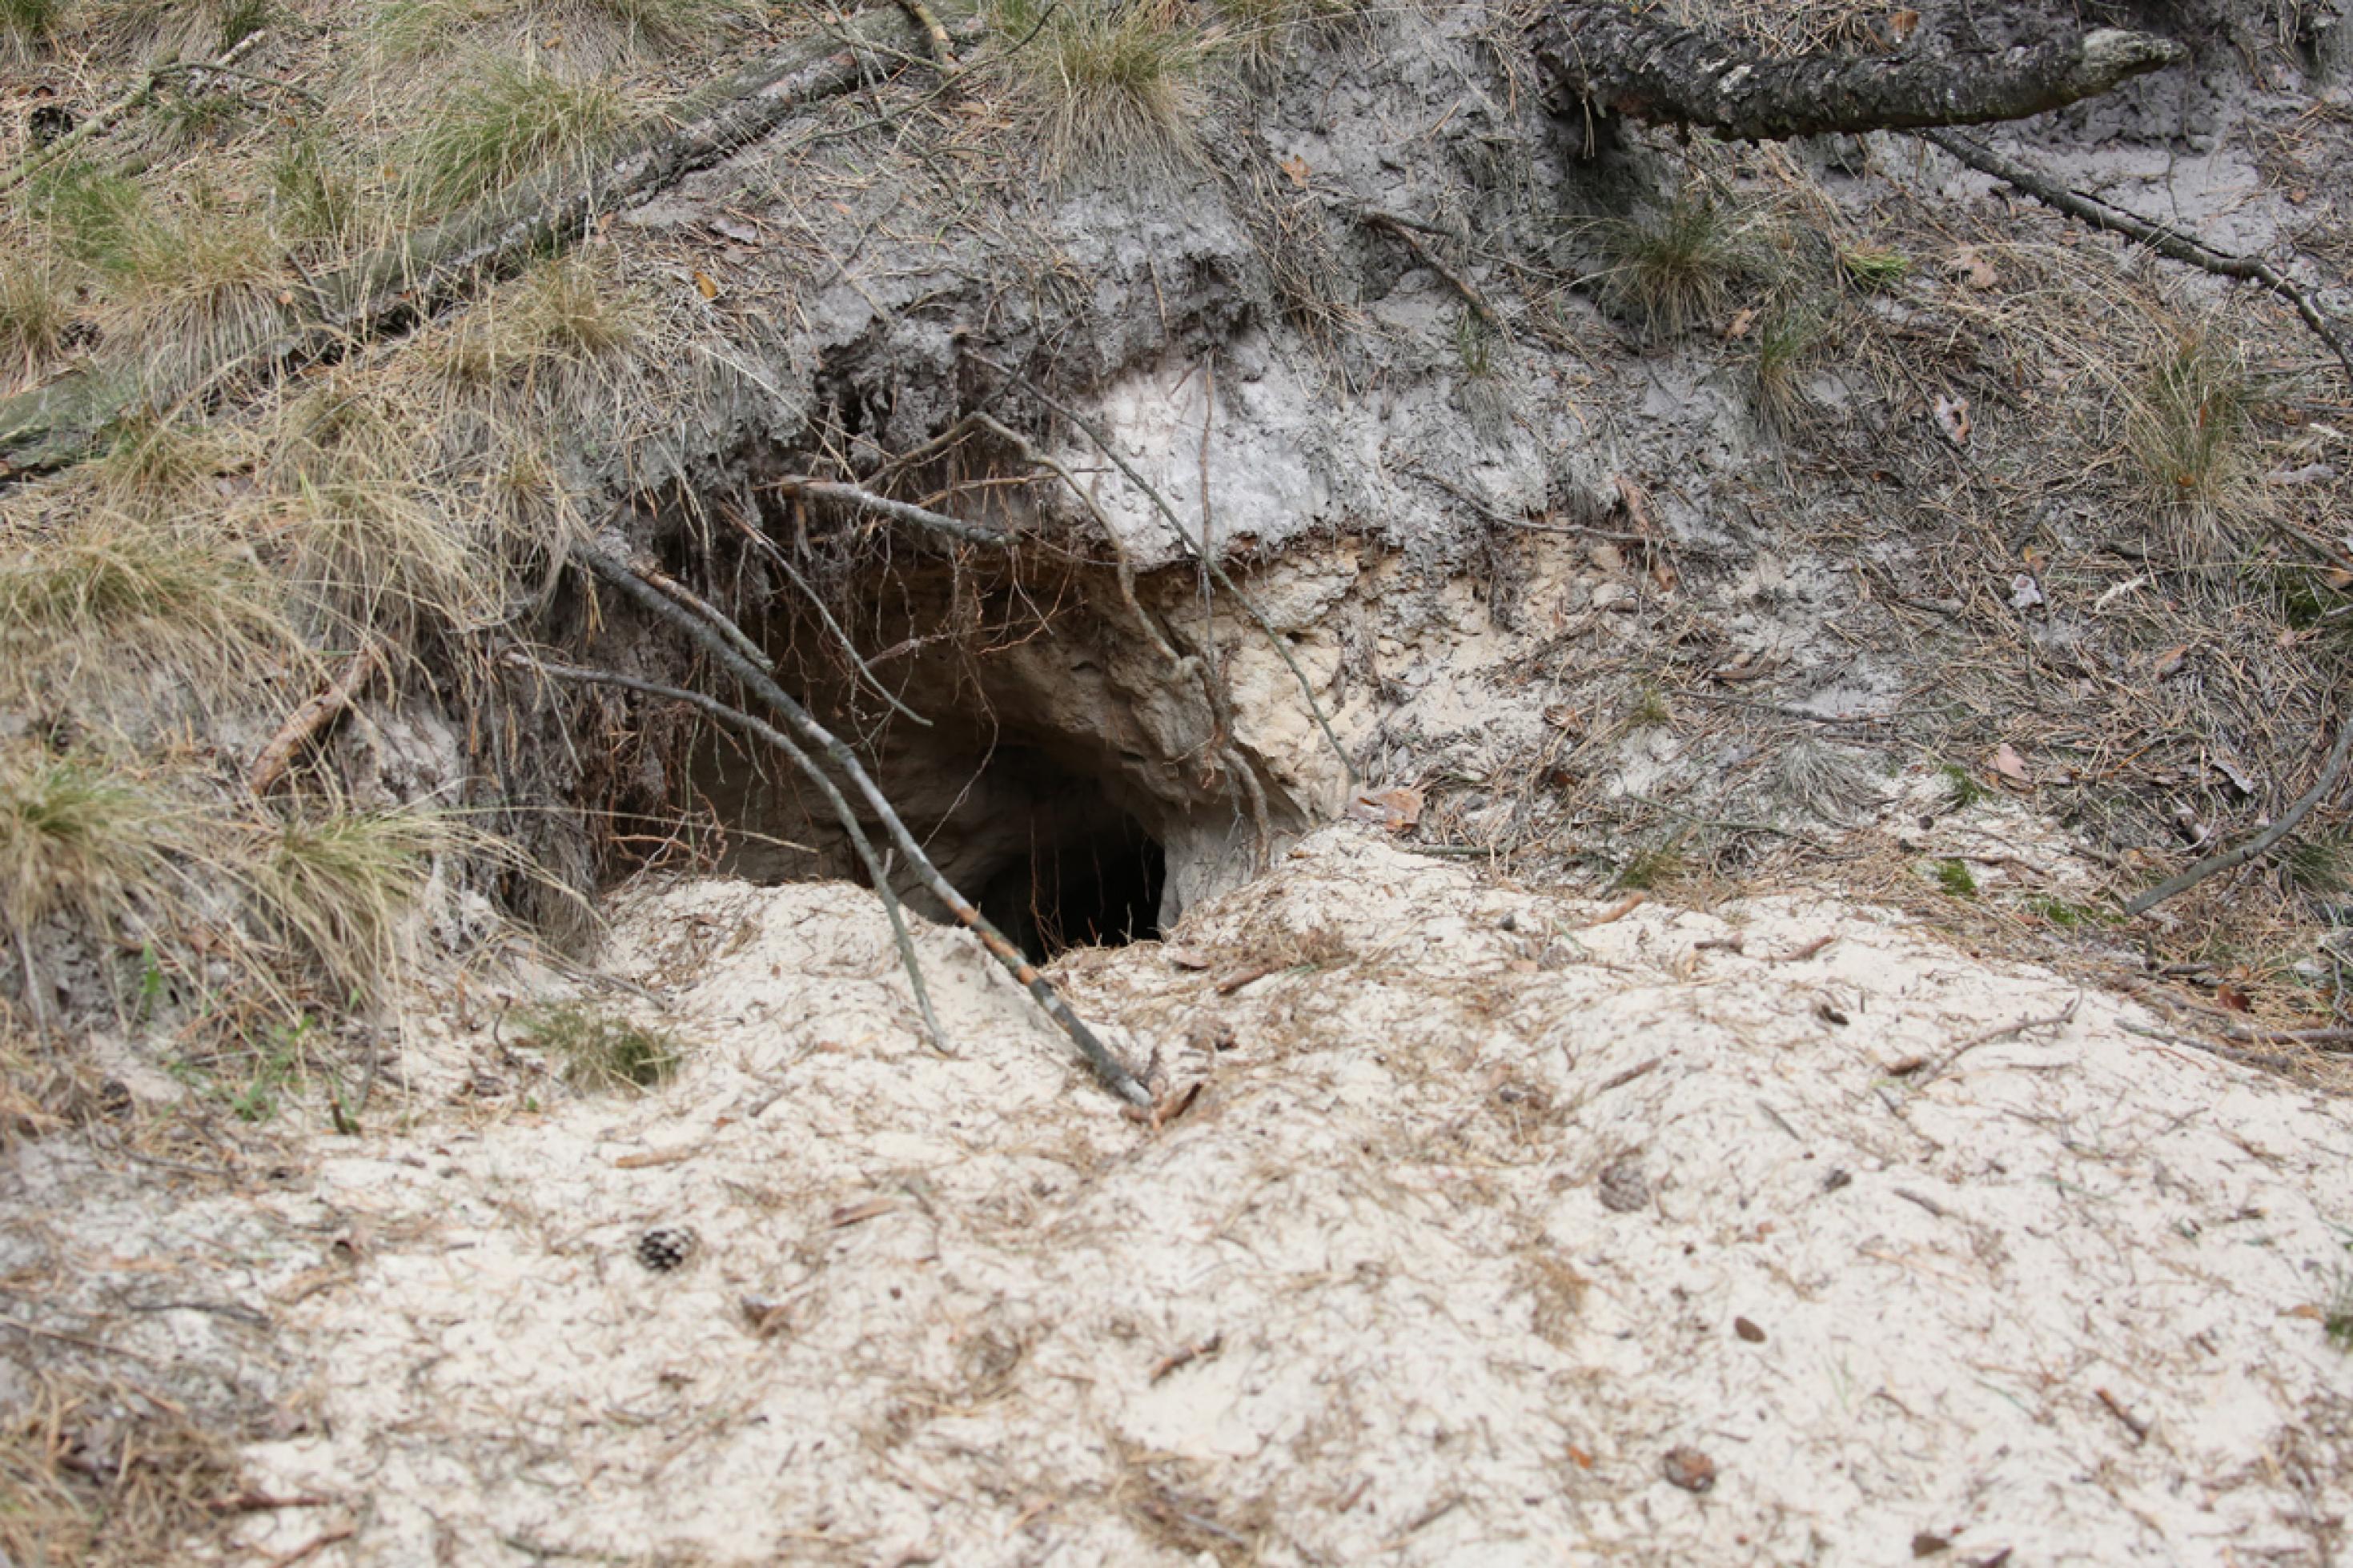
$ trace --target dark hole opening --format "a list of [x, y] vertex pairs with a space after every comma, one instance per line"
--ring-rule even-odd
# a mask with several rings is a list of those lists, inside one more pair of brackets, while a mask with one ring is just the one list
[[1158, 936], [1158, 915], [1166, 877], [1165, 848], [1133, 818], [1123, 814], [1114, 824], [1079, 833], [1038, 837], [1028, 852], [991, 876], [976, 896], [982, 912], [1036, 961], [1044, 962], [1074, 946], [1121, 945]]

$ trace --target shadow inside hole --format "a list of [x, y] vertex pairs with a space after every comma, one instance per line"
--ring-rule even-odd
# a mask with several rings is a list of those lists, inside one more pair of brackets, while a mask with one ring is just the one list
[[1167, 871], [1165, 847], [1133, 817], [1122, 813], [1116, 822], [1079, 832], [1038, 837], [1028, 853], [1000, 868], [982, 888], [977, 900], [981, 911], [1035, 961], [1042, 963], [1074, 946], [1122, 944], [1155, 938]]

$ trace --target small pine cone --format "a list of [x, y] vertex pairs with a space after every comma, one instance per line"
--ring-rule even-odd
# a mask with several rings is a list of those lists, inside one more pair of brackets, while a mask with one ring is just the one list
[[643, 1266], [655, 1272], [668, 1272], [680, 1268], [691, 1257], [698, 1246], [698, 1239], [692, 1229], [681, 1226], [663, 1226], [649, 1229], [641, 1236], [636, 1247], [636, 1256]]

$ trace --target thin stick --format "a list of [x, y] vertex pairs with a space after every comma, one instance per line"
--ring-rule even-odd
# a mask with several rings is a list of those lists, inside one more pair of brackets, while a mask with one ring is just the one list
[[601, 669], [529, 658], [519, 653], [508, 655], [508, 662], [515, 668], [559, 680], [616, 688], [642, 695], [682, 702], [758, 738], [783, 752], [823, 795], [843, 826], [874, 884], [888, 918], [902, 966], [934, 1046], [946, 1053], [950, 1046], [931, 1004], [915, 950], [882, 861], [839, 788], [792, 740], [757, 718], [701, 693]]
[[254, 794], [262, 795], [275, 785], [288, 772], [296, 750], [321, 732], [352, 703], [380, 664], [384, 652], [383, 643], [372, 639], [353, 656], [341, 674], [324, 690], [308, 700], [291, 715], [257, 756], [248, 772], [248, 782]]
[[1018, 982], [1077, 1047], [1099, 1079], [1113, 1093], [1133, 1104], [1149, 1105], [1153, 1098], [1008, 939], [956, 889], [938, 869], [850, 749], [765, 674], [738, 655], [721, 634], [637, 578], [621, 562], [589, 545], [576, 544], [573, 553], [588, 570], [682, 632], [776, 711], [854, 784], [880, 820], [900, 853], [932, 892]]
[[1382, 228], [1401, 241], [1427, 266], [1464, 299], [1482, 321], [1500, 336], [1509, 338], [1508, 329], [1480, 291], [1437, 256], [1415, 230], [1420, 225], [1409, 225], [1396, 215], [1378, 209], [1358, 208], [1356, 215], [1367, 226]]
[[745, 633], [720, 611], [685, 585], [652, 565], [641, 562], [632, 563], [632, 570], [643, 580], [682, 606], [713, 624], [739, 652], [765, 672], [774, 672], [774, 660]]
[[1945, 1073], [1965, 1054], [1982, 1046], [2019, 1036], [2037, 1029], [2063, 1026], [2073, 1020], [2082, 998], [2079, 993], [2062, 1012], [2049, 1016], [2025, 1019], [1976, 1035], [1957, 1044], [1914, 1079], [1915, 1087], [1924, 1085]]
[[[1153, 502], [1187, 554], [1194, 546], [1182, 522], [1164, 497], [1142, 477], [1107, 437], [1091, 422], [1039, 388], [1034, 382], [967, 345], [964, 351], [980, 363], [1025, 386], [1039, 402], [1074, 425]], [[1343, 768], [1346, 782], [1353, 785], [1361, 779], [1325, 714], [1311, 683], [1290, 651], [1287, 642], [1256, 604], [1232, 579], [1214, 554], [1205, 563], [1217, 583], [1240, 603], [1295, 679], [1317, 724]]]
[[913, 710], [888, 689], [860, 654], [853, 640], [836, 620], [821, 596], [797, 569], [786, 552], [765, 531], [734, 514], [732, 508], [723, 508], [728, 521], [765, 553], [807, 599], [829, 634], [837, 640], [865, 685], [892, 710], [920, 727], [932, 728], [932, 721]]
[[[94, 113], [69, 134], [38, 150], [0, 180], [0, 194], [12, 190], [35, 174], [53, 167], [63, 167], [63, 161], [83, 143], [104, 132], [124, 114], [151, 97], [163, 77], [182, 66], [166, 65], [149, 71], [138, 84]], [[227, 72], [234, 63], [259, 43], [268, 29], [258, 28], [238, 40], [214, 61], [194, 68]]]
[[2308, 292], [2263, 259], [2219, 251], [2180, 232], [2147, 220], [2053, 181], [1992, 150], [1944, 130], [1919, 132], [1921, 137], [1974, 169], [2000, 180], [2038, 201], [2094, 227], [2123, 236], [2168, 258], [2225, 278], [2254, 282], [2289, 302], [2308, 327], [2329, 349], [2353, 381], [2353, 353]]
[[2353, 717], [2340, 717], [2338, 735], [2316, 781], [2307, 792], [2292, 803], [2275, 822], [2242, 847], [2211, 856], [2128, 900], [2123, 908], [2127, 915], [2137, 916], [2213, 875], [2241, 867], [2263, 856], [2295, 830], [2317, 804], [2335, 787], [2353, 753]]
[[1014, 542], [1008, 533], [976, 526], [911, 503], [888, 499], [851, 484], [797, 477], [775, 481], [769, 488], [780, 493], [836, 501], [952, 537], [965, 542], [1001, 548]]

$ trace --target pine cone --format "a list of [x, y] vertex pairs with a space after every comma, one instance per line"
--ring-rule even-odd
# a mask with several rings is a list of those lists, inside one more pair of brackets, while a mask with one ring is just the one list
[[636, 1257], [643, 1266], [655, 1272], [668, 1272], [680, 1268], [691, 1257], [698, 1246], [698, 1238], [692, 1229], [681, 1226], [663, 1226], [649, 1229], [641, 1236], [636, 1247]]

